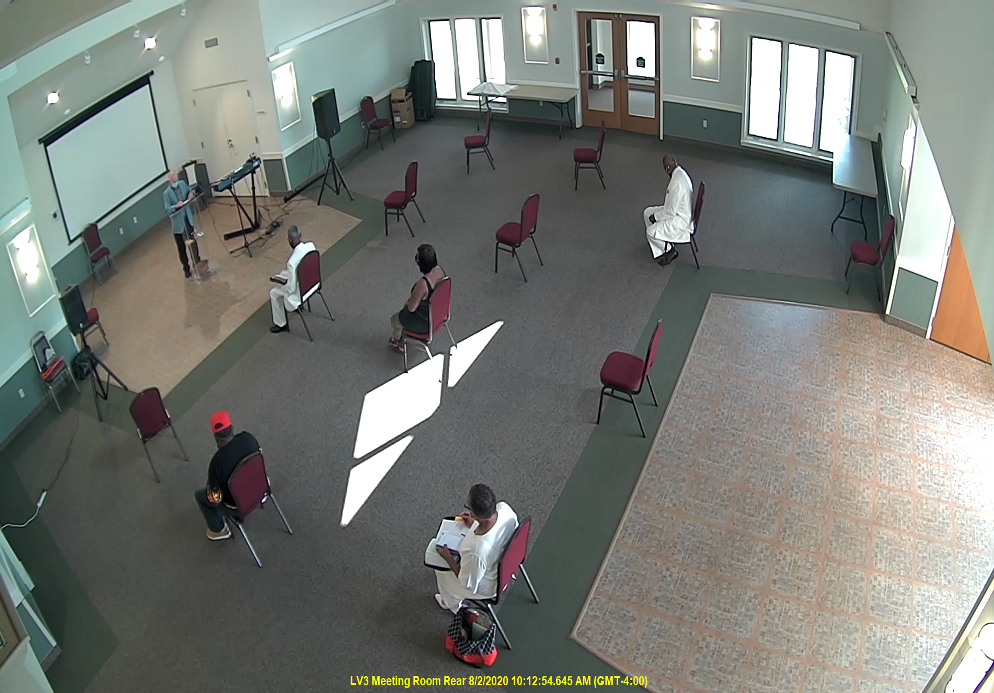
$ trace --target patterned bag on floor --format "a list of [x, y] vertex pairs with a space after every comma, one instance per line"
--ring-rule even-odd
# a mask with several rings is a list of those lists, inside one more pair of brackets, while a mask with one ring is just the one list
[[496, 638], [496, 626], [486, 611], [472, 607], [462, 607], [450, 623], [446, 638], [446, 649], [458, 659], [477, 667], [492, 666], [497, 657]]

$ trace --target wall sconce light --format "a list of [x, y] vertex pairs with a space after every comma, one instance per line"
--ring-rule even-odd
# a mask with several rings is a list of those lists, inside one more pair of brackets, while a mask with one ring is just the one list
[[525, 63], [549, 63], [546, 17], [546, 9], [542, 7], [522, 7], [522, 23], [524, 43]]
[[909, 172], [912, 166], [914, 149], [917, 129], [916, 125], [913, 121], [904, 133], [901, 156], [900, 165], [905, 170]]
[[292, 61], [273, 69], [272, 74], [273, 88], [277, 103], [277, 110], [281, 131], [285, 130], [301, 120], [294, 66]]
[[982, 683], [994, 663], [994, 623], [987, 623], [981, 628], [968, 652], [960, 663], [945, 687], [945, 693], [974, 693]]
[[22, 231], [12, 241], [16, 258], [16, 264], [18, 269], [28, 283], [33, 284], [37, 281], [40, 275], [39, 259], [39, 254], [36, 247], [32, 242], [30, 228]]
[[[55, 286], [49, 269], [45, 262], [34, 224], [30, 225], [17, 232], [7, 244], [7, 249], [9, 257], [25, 307], [29, 316], [33, 316], [56, 296]], [[30, 206], [25, 201], [17, 209], [0, 222], [0, 232], [6, 229], [15, 229], [26, 221], [30, 213]]]
[[720, 67], [720, 21], [714, 18], [700, 17], [692, 17], [691, 38], [691, 74], [692, 78], [708, 81], [719, 81]]

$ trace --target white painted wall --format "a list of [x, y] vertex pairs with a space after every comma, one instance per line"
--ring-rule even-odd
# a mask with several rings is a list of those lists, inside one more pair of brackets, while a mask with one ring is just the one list
[[892, 9], [892, 29], [917, 83], [921, 125], [927, 132], [932, 151], [955, 218], [974, 286], [988, 342], [994, 344], [994, 195], [994, 92], [990, 87], [994, 66], [994, 52], [991, 48], [991, 29], [994, 25], [994, 3], [989, 0], [898, 0]]
[[[520, 11], [521, 4], [507, 0], [482, 0], [474, 4], [472, 14], [478, 16], [489, 14], [503, 17], [508, 82], [534, 82], [578, 86], [578, 28], [576, 11], [595, 9], [604, 11], [652, 14], [661, 16], [662, 47], [662, 94], [722, 104], [731, 109], [741, 109], [745, 103], [747, 42], [750, 35], [759, 35], [844, 51], [860, 56], [861, 85], [855, 130], [870, 135], [881, 125], [884, 107], [886, 70], [890, 60], [882, 35], [867, 31], [856, 31], [812, 21], [756, 12], [704, 10], [681, 4], [656, 2], [651, 0], [606, 0], [593, 4], [574, 0], [558, 3], [558, 12], [547, 12], [551, 62], [547, 65], [524, 64]], [[719, 83], [691, 79], [691, 17], [702, 15], [711, 16], [721, 20], [721, 73]], [[456, 0], [424, 0], [412, 4], [416, 20], [465, 15], [465, 4]], [[870, 2], [876, 15], [883, 16], [886, 3]], [[861, 18], [856, 0], [846, 3]], [[806, 5], [823, 4], [809, 0]]]
[[15, 693], [52, 693], [52, 689], [39, 663], [30, 646], [30, 641], [26, 639], [18, 644], [11, 656], [0, 669], [0, 691]]
[[315, 0], [258, 0], [258, 7], [262, 18], [265, 52], [267, 56], [274, 55], [280, 45], [299, 37], [309, 32], [381, 3], [384, 0], [336, 0], [319, 2]]
[[[263, 36], [258, 4], [254, 1], [236, 0], [211, 0], [201, 8], [179, 48], [174, 60], [177, 92], [190, 151], [195, 158], [203, 156], [197, 116], [193, 103], [197, 89], [235, 82], [244, 81], [251, 92], [256, 114], [256, 124], [259, 140], [259, 154], [280, 152], [278, 123], [270, 71], [263, 47]], [[218, 47], [205, 48], [204, 41], [212, 38], [218, 39]]]

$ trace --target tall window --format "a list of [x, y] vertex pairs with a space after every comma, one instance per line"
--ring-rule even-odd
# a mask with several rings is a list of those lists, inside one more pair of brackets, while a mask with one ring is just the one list
[[748, 93], [746, 109], [747, 138], [812, 153], [833, 153], [843, 138], [851, 132], [851, 117], [855, 98], [856, 60], [854, 56], [825, 49], [753, 36], [750, 46]]
[[[478, 97], [469, 95], [469, 91], [481, 83], [487, 81], [503, 83], [505, 79], [504, 46], [501, 18], [487, 17], [432, 20], [427, 22], [428, 55], [435, 63], [435, 75], [437, 96], [441, 100], [463, 103], [479, 104]], [[506, 101], [502, 98], [497, 101]]]

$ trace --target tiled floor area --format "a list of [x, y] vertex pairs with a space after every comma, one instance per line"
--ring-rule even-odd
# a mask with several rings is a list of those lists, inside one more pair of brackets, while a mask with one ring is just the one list
[[994, 488], [987, 472], [994, 440], [994, 379], [989, 366], [885, 324], [877, 315], [713, 295], [621, 527], [574, 631], [575, 640], [622, 671], [648, 675], [653, 692], [760, 693], [882, 693], [922, 690], [953, 639], [994, 565]]

